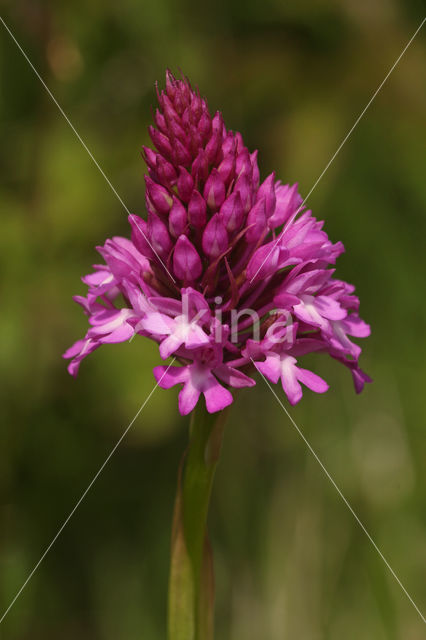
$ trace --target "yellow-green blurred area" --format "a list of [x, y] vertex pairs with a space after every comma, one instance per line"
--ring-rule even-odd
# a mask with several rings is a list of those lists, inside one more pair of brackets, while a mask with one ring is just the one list
[[[302, 195], [306, 195], [425, 15], [422, 0], [224, 0], [193, 2], [183, 0], [62, 2], [3, 1], [1, 14], [131, 212], [144, 215], [144, 165], [140, 153], [155, 102], [154, 82], [163, 82], [165, 69], [182, 70], [208, 99], [211, 110], [222, 109], [227, 126], [241, 131], [250, 149], [258, 148], [263, 178], [274, 169], [284, 182], [298, 182]], [[86, 291], [79, 278], [100, 260], [93, 248], [112, 235], [129, 235], [126, 212], [2, 25], [0, 25], [0, 99], [1, 295], [0, 598], [1, 616], [154, 385], [152, 367], [160, 362], [157, 346], [140, 337], [127, 344], [105, 346], [83, 362], [77, 381], [69, 376], [60, 354], [86, 331], [87, 320], [71, 296]], [[361, 301], [361, 314], [372, 326], [372, 337], [363, 342], [362, 365], [375, 380], [360, 397], [355, 395], [349, 373], [334, 360], [316, 354], [304, 361], [331, 384], [324, 397], [306, 391], [302, 402], [290, 412], [420, 609], [426, 611], [425, 279], [426, 191], [426, 27], [418, 35], [308, 200], [334, 242], [342, 239], [347, 253], [338, 262], [338, 276], [356, 284]], [[215, 552], [218, 640], [418, 640], [425, 637], [424, 623], [265, 384], [259, 379], [256, 389], [240, 393], [231, 413], [213, 495], [209, 526]], [[0, 626], [0, 637], [9, 640], [156, 640], [165, 637], [169, 535], [178, 464], [187, 439], [187, 423], [177, 412], [177, 391], [157, 390]]]

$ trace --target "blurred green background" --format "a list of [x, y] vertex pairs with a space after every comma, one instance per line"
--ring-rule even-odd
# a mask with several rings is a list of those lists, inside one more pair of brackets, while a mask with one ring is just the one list
[[[421, 0], [297, 0], [211, 0], [99, 1], [66, 3], [16, 0], [2, 3], [1, 13], [130, 210], [144, 215], [143, 162], [139, 154], [155, 102], [154, 81], [163, 81], [165, 68], [184, 71], [208, 98], [211, 109], [222, 109], [228, 127], [241, 130], [250, 149], [258, 148], [263, 177], [274, 168], [284, 181], [297, 182], [305, 196], [424, 16]], [[78, 380], [69, 377], [60, 354], [86, 331], [86, 319], [70, 297], [86, 290], [79, 279], [98, 259], [93, 247], [112, 235], [128, 235], [127, 215], [1, 24], [0, 29], [0, 208], [1, 315], [0, 578], [1, 615], [153, 386], [152, 368], [159, 360], [156, 346], [142, 339], [101, 349], [83, 363]], [[426, 611], [425, 275], [426, 191], [425, 167], [426, 33], [423, 29], [309, 200], [333, 240], [342, 239], [348, 252], [339, 260], [339, 275], [358, 285], [362, 316], [372, 324], [372, 337], [364, 342], [363, 366], [376, 381], [356, 398], [348, 371], [318, 355], [308, 362], [331, 383], [331, 392], [321, 397], [307, 391], [301, 404], [290, 411], [421, 610]], [[212, 501], [210, 532], [216, 554], [218, 640], [353, 640], [361, 638], [417, 640], [426, 636], [422, 621], [267, 388], [260, 381], [256, 389], [239, 395], [230, 417]], [[178, 463], [186, 441], [186, 421], [178, 416], [175, 391], [157, 391], [1, 626], [0, 637], [10, 640], [88, 639], [93, 640], [156, 640], [165, 637], [169, 534]]]

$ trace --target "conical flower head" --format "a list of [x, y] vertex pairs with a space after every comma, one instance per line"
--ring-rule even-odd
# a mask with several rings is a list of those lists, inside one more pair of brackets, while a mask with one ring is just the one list
[[370, 329], [357, 315], [359, 303], [351, 285], [334, 279], [332, 266], [343, 249], [342, 243], [332, 244], [316, 219], [305, 209], [296, 185], [283, 185], [272, 173], [260, 184], [256, 150], [253, 154], [245, 147], [241, 134], [226, 130], [221, 113], [211, 115], [206, 102], [185, 78], [177, 80], [168, 71], [164, 91], [157, 90], [158, 106], [149, 133], [154, 147], [142, 151], [148, 168], [146, 179], [146, 220], [136, 215], [130, 215], [131, 239], [114, 238], [98, 249], [106, 263], [84, 279], [90, 290], [86, 298], [76, 298], [89, 316], [91, 327], [85, 337], [64, 354], [71, 359], [70, 372], [76, 374], [81, 359], [105, 342], [119, 342], [139, 333], [158, 342], [162, 359], [173, 355], [182, 366], [155, 368], [154, 373], [161, 386], [183, 385], [179, 398], [180, 412], [189, 413], [203, 393], [209, 411], [217, 411], [233, 401], [230, 389], [256, 384], [248, 374], [256, 367], [273, 382], [280, 380], [291, 403], [298, 402], [302, 393], [300, 383], [320, 393], [329, 388], [321, 378], [297, 365], [297, 358], [311, 351], [327, 352], [350, 368], [358, 392], [369, 379], [357, 366], [361, 349], [347, 336], [365, 337]]
[[[144, 148], [144, 156], [148, 166], [146, 201], [148, 212], [148, 240], [165, 259], [178, 288], [190, 285], [211, 298], [221, 295], [224, 301], [232, 296], [229, 272], [236, 279], [243, 275], [252, 254], [266, 232], [264, 221], [261, 229], [262, 216], [255, 213], [261, 211], [265, 219], [266, 211], [272, 211], [271, 194], [275, 197], [273, 183], [267, 189], [259, 190], [259, 172], [255, 153], [251, 155], [243, 143], [241, 135], [226, 130], [220, 112], [211, 117], [206, 101], [192, 88], [186, 79], [177, 80], [167, 72], [165, 90], [157, 93], [159, 106], [154, 117], [155, 124], [148, 129], [155, 149]], [[187, 271], [187, 252], [199, 256], [202, 270]], [[149, 221], [158, 219], [162, 220], [171, 238], [175, 239], [172, 254], [168, 253], [169, 247], [164, 228]], [[154, 272], [163, 280], [164, 268], [155, 255], [150, 264]], [[255, 203], [256, 207], [250, 219], [247, 218]], [[183, 244], [182, 235], [187, 239]]]

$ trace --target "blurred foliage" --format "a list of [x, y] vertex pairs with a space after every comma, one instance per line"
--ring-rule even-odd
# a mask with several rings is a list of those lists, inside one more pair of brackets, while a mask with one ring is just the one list
[[[208, 98], [211, 109], [221, 108], [229, 127], [241, 130], [250, 148], [259, 148], [263, 175], [274, 169], [284, 181], [297, 181], [306, 195], [421, 20], [425, 7], [420, 0], [337, 1], [175, 0], [59, 3], [36, 0], [2, 2], [2, 15], [129, 208], [143, 216], [143, 163], [139, 155], [155, 100], [154, 81], [163, 79], [165, 68], [182, 69]], [[85, 331], [86, 320], [70, 297], [85, 290], [79, 279], [97, 259], [93, 247], [109, 236], [129, 233], [124, 210], [4, 29], [0, 25], [0, 167], [2, 308], [0, 349], [2, 420], [0, 456], [0, 603], [4, 611], [154, 384], [151, 369], [158, 360], [155, 346], [143, 340], [102, 349], [83, 363], [78, 380], [69, 378], [60, 354]], [[332, 390], [323, 397], [308, 393], [292, 414], [420, 608], [426, 608], [426, 561], [425, 330], [426, 138], [425, 34], [421, 32], [308, 201], [334, 240], [342, 239], [348, 251], [340, 260], [339, 274], [357, 285], [363, 316], [372, 324], [373, 336], [364, 345], [363, 365], [376, 381], [357, 399], [349, 375], [337, 363], [313, 356], [313, 367], [330, 382]], [[217, 636], [220, 640], [419, 639], [425, 635], [423, 623], [267, 388], [260, 382], [255, 390], [240, 395], [231, 414], [213, 498], [210, 526], [215, 552], [217, 580]], [[169, 533], [177, 466], [186, 441], [186, 421], [178, 417], [175, 391], [157, 391], [0, 627], [0, 637], [10, 640], [90, 639], [156, 640], [165, 636]]]

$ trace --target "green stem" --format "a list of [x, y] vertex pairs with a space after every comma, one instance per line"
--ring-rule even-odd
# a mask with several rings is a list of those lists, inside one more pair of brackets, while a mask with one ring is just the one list
[[169, 607], [168, 636], [169, 640], [213, 640], [213, 619], [214, 587], [212, 561], [206, 526], [209, 502], [214, 475], [220, 453], [226, 416], [224, 411], [212, 415], [199, 403], [191, 417], [189, 443], [188, 449], [181, 464], [174, 514], [169, 589]]

